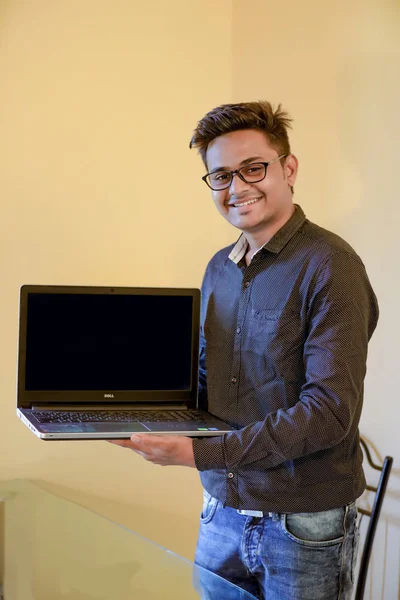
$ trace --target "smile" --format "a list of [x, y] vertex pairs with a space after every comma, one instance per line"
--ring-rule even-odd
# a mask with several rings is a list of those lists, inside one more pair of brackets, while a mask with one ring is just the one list
[[263, 197], [259, 197], [240, 203], [236, 203], [230, 206], [238, 207], [241, 207], [250, 205], [255, 203], [259, 201]]

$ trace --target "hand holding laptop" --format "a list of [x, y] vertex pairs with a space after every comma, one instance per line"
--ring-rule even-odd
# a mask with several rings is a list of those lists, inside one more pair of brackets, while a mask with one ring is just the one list
[[129, 440], [124, 439], [118, 440], [109, 440], [109, 443], [133, 450], [140, 455], [146, 460], [155, 464], [163, 466], [170, 466], [168, 465], [195, 467], [192, 439], [188, 437], [176, 436], [159, 436], [148, 434], [142, 434], [138, 435], [132, 435]]

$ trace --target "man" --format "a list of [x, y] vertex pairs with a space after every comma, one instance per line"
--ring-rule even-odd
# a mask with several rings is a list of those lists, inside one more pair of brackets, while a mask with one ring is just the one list
[[308, 221], [300, 207], [293, 204], [293, 192], [299, 161], [291, 152], [287, 131], [291, 121], [280, 106], [275, 110], [267, 101], [218, 106], [199, 122], [190, 145], [199, 149], [208, 173], [203, 178], [221, 215], [243, 233], [235, 244], [218, 252], [208, 264], [202, 288], [200, 399], [212, 413], [240, 428], [221, 437], [191, 439], [175, 437], [132, 436], [132, 441], [120, 442], [156, 464], [175, 464], [198, 467], [205, 490], [196, 562], [229, 580], [258, 597], [274, 600], [291, 599], [345, 600], [351, 597], [358, 536], [355, 501], [365, 489], [358, 429], [362, 405], [368, 342], [378, 322], [377, 302], [360, 258], [344, 240]]

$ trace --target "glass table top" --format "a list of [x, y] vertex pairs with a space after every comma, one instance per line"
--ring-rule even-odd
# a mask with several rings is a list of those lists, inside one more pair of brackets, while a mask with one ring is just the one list
[[0, 564], [3, 560], [3, 600], [150, 600], [154, 599], [215, 600], [254, 600], [253, 596], [163, 547], [144, 538], [132, 531], [75, 503], [58, 496], [29, 481], [20, 480], [9, 482], [0, 482], [0, 500], [3, 516], [3, 535], [0, 539]]

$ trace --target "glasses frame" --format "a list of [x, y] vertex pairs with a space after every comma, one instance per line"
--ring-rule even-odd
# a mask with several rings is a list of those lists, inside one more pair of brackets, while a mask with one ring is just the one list
[[[236, 175], [244, 182], [250, 184], [259, 182], [265, 179], [267, 173], [267, 169], [269, 165], [274, 163], [283, 158], [288, 156], [288, 154], [284, 154], [266, 162], [260, 161], [256, 161], [248, 164], [238, 169], [233, 171], [225, 170], [209, 172], [201, 178], [211, 190], [216, 191], [222, 191], [229, 188], [233, 181], [234, 175]], [[264, 175], [259, 179], [251, 181], [247, 181], [241, 172], [242, 170], [253, 165], [264, 165]], [[230, 173], [230, 180], [228, 184], [223, 187], [213, 188], [207, 179], [211, 175], [216, 173]]]

